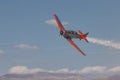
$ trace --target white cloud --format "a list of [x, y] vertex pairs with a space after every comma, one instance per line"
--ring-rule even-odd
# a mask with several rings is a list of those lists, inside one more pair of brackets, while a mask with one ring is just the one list
[[101, 73], [105, 71], [106, 69], [106, 67], [102, 66], [95, 66], [91, 67], [86, 67], [81, 70], [80, 73], [95, 73], [93, 72], [97, 73]]
[[[46, 20], [45, 23], [48, 24], [55, 26], [57, 26], [57, 24], [55, 20], [53, 19], [49, 20]], [[65, 26], [69, 25], [68, 24], [68, 22], [62, 21], [62, 25]]]
[[40, 49], [38, 47], [34, 45], [24, 44], [21, 44], [13, 46], [16, 48], [23, 49], [34, 49], [32, 50]]
[[92, 38], [88, 37], [88, 40], [93, 43], [104, 46], [109, 47], [113, 49], [117, 49], [120, 50], [120, 43], [116, 43], [108, 40], [104, 40], [95, 38]]
[[115, 66], [117, 67], [114, 67], [108, 70], [111, 72], [120, 72], [120, 66]]
[[62, 21], [62, 25], [64, 26], [68, 26], [70, 24], [68, 22]]
[[54, 19], [49, 20], [45, 21], [46, 24], [51, 24], [49, 25], [57, 26], [57, 25]]
[[1, 50], [0, 51], [0, 55], [6, 54], [5, 53], [5, 51]]
[[100, 73], [99, 74], [103, 73], [101, 74], [106, 73], [120, 73], [120, 66], [116, 66], [112, 68], [110, 68], [110, 69], [104, 66], [99, 66], [85, 67], [82, 69], [75, 69], [71, 70], [68, 68], [64, 68], [56, 70], [47, 70], [39, 68], [31, 68], [31, 69], [25, 66], [15, 66], [9, 69], [9, 73], [22, 74], [30, 74], [39, 72], [43, 72], [56, 73], [69, 73], [84, 74], [89, 74], [87, 73], [92, 74]]
[[30, 69], [25, 66], [17, 66], [10, 68], [9, 73], [22, 74], [30, 74], [40, 72], [45, 72], [45, 70], [38, 68], [36, 68]]
[[28, 67], [24, 66], [15, 66], [9, 69], [9, 73], [20, 74], [30, 74], [40, 72], [44, 72], [57, 73], [70, 73], [70, 70], [67, 68], [60, 69], [56, 70], [47, 70], [39, 68], [33, 68], [29, 69]]
[[62, 68], [64, 69], [60, 69], [53, 72], [60, 73], [69, 73], [71, 71], [67, 68]]

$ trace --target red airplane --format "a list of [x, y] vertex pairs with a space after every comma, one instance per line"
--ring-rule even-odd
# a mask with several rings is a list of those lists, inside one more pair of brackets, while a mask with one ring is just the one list
[[75, 48], [83, 55], [86, 56], [86, 55], [75, 43], [71, 40], [74, 38], [82, 40], [80, 39], [82, 39], [86, 42], [88, 43], [88, 40], [86, 38], [89, 33], [90, 32], [88, 32], [84, 34], [79, 30], [78, 31], [78, 32], [71, 30], [66, 30], [61, 23], [56, 14], [53, 15], [56, 22], [60, 31], [60, 35], [61, 35], [68, 40], [69, 43]]

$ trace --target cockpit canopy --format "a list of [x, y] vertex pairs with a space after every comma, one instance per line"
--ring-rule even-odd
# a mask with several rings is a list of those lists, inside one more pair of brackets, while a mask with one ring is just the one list
[[69, 30], [71, 31], [67, 31], [67, 33], [72, 34], [77, 34], [75, 35], [79, 34], [75, 31]]

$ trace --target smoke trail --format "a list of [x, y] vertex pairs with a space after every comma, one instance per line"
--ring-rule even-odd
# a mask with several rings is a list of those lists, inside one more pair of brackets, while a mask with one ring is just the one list
[[120, 43], [116, 43], [108, 40], [104, 40], [100, 39], [102, 40], [96, 38], [92, 38], [88, 37], [89, 42], [90, 42], [100, 45], [113, 48], [113, 49], [117, 49], [120, 50]]

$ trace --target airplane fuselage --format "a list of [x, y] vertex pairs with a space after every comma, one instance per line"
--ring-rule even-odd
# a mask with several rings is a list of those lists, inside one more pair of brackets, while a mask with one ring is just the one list
[[67, 31], [63, 33], [63, 37], [67, 39], [69, 39], [76, 38], [74, 39], [80, 38], [80, 36], [76, 31], [70, 30], [65, 30]]

